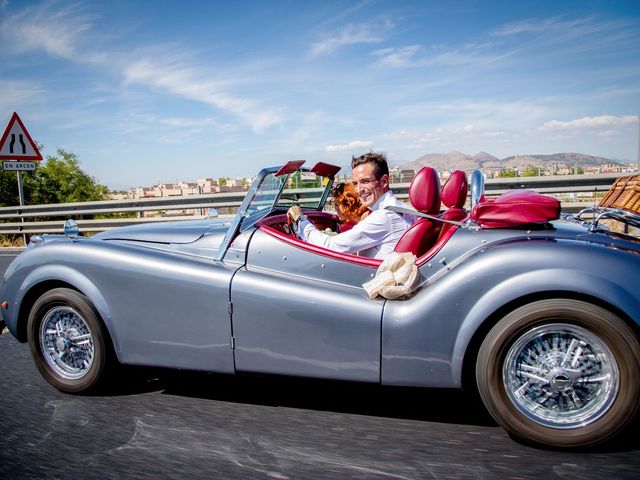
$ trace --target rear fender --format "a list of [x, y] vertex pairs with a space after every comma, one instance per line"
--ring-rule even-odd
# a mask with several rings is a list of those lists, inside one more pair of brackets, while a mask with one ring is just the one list
[[452, 368], [453, 378], [461, 382], [466, 352], [473, 338], [479, 332], [486, 332], [509, 311], [527, 303], [526, 297], [547, 298], [571, 297], [597, 298], [599, 304], [615, 305], [622, 314], [632, 319], [640, 320], [640, 308], [634, 294], [630, 289], [631, 285], [616, 283], [602, 277], [582, 271], [558, 268], [537, 270], [506, 279], [486, 292], [469, 312], [462, 323], [455, 343]]

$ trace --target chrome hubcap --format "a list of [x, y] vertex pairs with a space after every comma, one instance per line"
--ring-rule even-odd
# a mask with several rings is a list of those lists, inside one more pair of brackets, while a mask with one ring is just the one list
[[94, 345], [92, 335], [87, 324], [80, 314], [70, 307], [64, 306], [56, 306], [47, 312], [41, 324], [39, 337], [41, 350], [46, 363], [61, 377], [71, 380], [79, 379], [86, 375], [93, 363], [94, 355]]
[[549, 324], [532, 329], [519, 338], [508, 351], [503, 370], [503, 380], [509, 398], [521, 412], [536, 423], [553, 428], [573, 428], [590, 424], [602, 416], [614, 402], [619, 388], [619, 376], [617, 364], [609, 348], [598, 337], [582, 327], [568, 324]]

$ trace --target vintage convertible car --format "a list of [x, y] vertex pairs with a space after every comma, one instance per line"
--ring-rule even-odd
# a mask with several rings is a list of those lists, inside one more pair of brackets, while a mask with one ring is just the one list
[[[596, 219], [561, 218], [559, 201], [530, 191], [510, 191], [494, 199], [485, 199], [482, 175], [474, 171], [469, 186], [465, 172], [455, 171], [441, 188], [436, 171], [425, 166], [409, 187], [410, 210], [418, 219], [398, 243], [396, 251], [414, 253], [419, 274], [411, 292], [398, 299], [370, 298], [361, 285], [375, 277], [380, 260], [329, 251], [298, 240], [287, 221], [286, 208], [298, 203], [318, 228], [341, 229], [336, 215], [324, 209], [338, 168], [321, 162], [306, 170], [299, 161], [260, 171], [234, 219], [226, 223], [217, 218], [118, 228], [85, 239], [69, 221], [65, 235], [37, 236], [8, 268], [0, 289], [1, 314], [13, 336], [29, 345], [38, 368], [47, 381], [64, 392], [87, 392], [106, 385], [117, 363], [234, 373], [244, 372], [312, 377], [400, 386], [458, 388], [478, 392], [488, 411], [511, 435], [528, 442], [557, 447], [585, 447], [608, 440], [635, 422], [640, 405], [640, 241], [632, 236], [608, 231], [603, 218], [615, 218], [632, 227], [640, 227], [640, 216], [612, 209], [597, 213]], [[318, 188], [294, 189], [289, 178], [313, 177]], [[471, 208], [464, 207], [470, 189]]]

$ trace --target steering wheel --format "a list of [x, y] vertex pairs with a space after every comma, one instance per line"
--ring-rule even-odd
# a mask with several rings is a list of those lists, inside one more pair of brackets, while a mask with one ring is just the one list
[[288, 213], [287, 214], [287, 222], [284, 228], [285, 232], [297, 240], [298, 238], [298, 224], [292, 220]]
[[287, 213], [286, 218], [287, 220], [286, 224], [286, 228], [287, 232], [292, 238], [297, 239], [298, 239], [297, 232], [298, 227], [297, 223], [293, 222], [293, 221], [289, 215]]

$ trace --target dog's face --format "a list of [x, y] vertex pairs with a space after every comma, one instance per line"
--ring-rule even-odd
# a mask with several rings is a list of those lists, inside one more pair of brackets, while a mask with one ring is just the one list
[[341, 221], [360, 221], [363, 214], [367, 209], [361, 202], [354, 185], [350, 183], [345, 183], [340, 193], [338, 193], [333, 199], [337, 213]]

